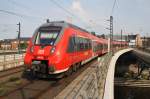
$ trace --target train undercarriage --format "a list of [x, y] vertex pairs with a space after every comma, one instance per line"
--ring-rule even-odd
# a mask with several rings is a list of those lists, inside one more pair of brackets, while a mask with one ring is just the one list
[[88, 59], [84, 61], [80, 62], [77, 63], [72, 65], [71, 67], [70, 65], [70, 68], [63, 72], [59, 73], [52, 73], [56, 70], [52, 67], [49, 67], [48, 65], [48, 61], [46, 60], [35, 60], [33, 61], [31, 66], [25, 66], [25, 69], [22, 76], [25, 78], [29, 79], [32, 78], [30, 79], [37, 78], [61, 78], [66, 77], [77, 71], [79, 68], [83, 67], [83, 65], [87, 63], [96, 58], [98, 57], [94, 57], [89, 59]]

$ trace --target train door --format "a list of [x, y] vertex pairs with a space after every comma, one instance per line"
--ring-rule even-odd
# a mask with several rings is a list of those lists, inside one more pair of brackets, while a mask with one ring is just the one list
[[74, 35], [72, 38], [72, 42], [73, 50], [72, 59], [72, 63], [76, 63], [77, 57], [77, 40], [76, 42], [77, 37]]
[[70, 64], [72, 65], [75, 61], [76, 57], [76, 52], [77, 54], [76, 50], [76, 46], [77, 46], [75, 42], [77, 41], [75, 41], [76, 37], [75, 36], [71, 36], [69, 39], [68, 48], [68, 52], [69, 54], [68, 55], [70, 56], [66, 57]]
[[91, 41], [92, 45], [92, 56], [93, 58], [95, 56], [94, 45], [95, 47], [94, 42], [93, 40]]
[[102, 54], [104, 54], [105, 48], [104, 42], [102, 45]]

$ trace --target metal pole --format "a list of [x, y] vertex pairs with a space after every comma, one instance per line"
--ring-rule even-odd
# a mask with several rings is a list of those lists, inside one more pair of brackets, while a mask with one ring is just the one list
[[6, 62], [5, 64], [6, 60], [6, 42], [8, 41], [4, 40], [4, 59], [3, 70], [7, 69], [6, 68], [6, 64], [5, 66]]
[[113, 48], [113, 16], [110, 16], [110, 48], [113, 56], [114, 53]]
[[122, 28], [121, 30], [121, 49], [122, 47]]
[[147, 43], [146, 48], [150, 47], [149, 46], [148, 37], [149, 39], [148, 34], [147, 32]]
[[145, 49], [146, 41], [146, 39], [144, 35], [143, 47], [143, 49]]
[[4, 55], [4, 59], [3, 70], [6, 70], [6, 52], [4, 52], [5, 54]]
[[18, 37], [18, 51], [20, 54], [20, 28], [21, 26], [20, 21], [17, 25], [19, 26]]

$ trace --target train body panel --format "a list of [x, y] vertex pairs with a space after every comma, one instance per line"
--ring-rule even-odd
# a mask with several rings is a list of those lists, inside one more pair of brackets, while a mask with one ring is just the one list
[[[46, 69], [44, 73], [51, 74], [55, 74], [62, 73], [69, 70], [69, 68], [70, 68], [76, 64], [81, 63], [84, 61], [92, 59], [94, 57], [99, 56], [108, 52], [108, 40], [100, 38], [99, 38], [80, 28], [73, 25], [69, 24], [65, 22], [50, 22], [52, 23], [47, 23], [39, 27], [35, 32], [31, 40], [27, 49], [26, 54], [24, 59], [24, 63], [25, 63], [27, 68], [30, 69], [37, 71], [41, 71], [39, 70], [45, 67], [43, 65], [43, 67], [39, 64], [44, 64]], [[116, 43], [114, 42], [113, 42], [114, 44]], [[40, 66], [42, 67], [37, 67]]]

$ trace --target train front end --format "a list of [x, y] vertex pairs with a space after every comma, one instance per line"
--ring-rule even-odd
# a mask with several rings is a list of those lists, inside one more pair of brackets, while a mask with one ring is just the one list
[[55, 66], [56, 62], [60, 61], [59, 60], [59, 57], [61, 57], [60, 53], [61, 53], [58, 49], [57, 51], [57, 47], [61, 34], [62, 36], [62, 26], [60, 26], [57, 24], [51, 23], [47, 23], [47, 24], [40, 26], [35, 32], [31, 40], [30, 41], [29, 46], [28, 46], [24, 60], [24, 62], [26, 66], [26, 71], [32, 72], [37, 75], [41, 74], [41, 75], [45, 76], [52, 73], [53, 74], [56, 70], [57, 68]]

